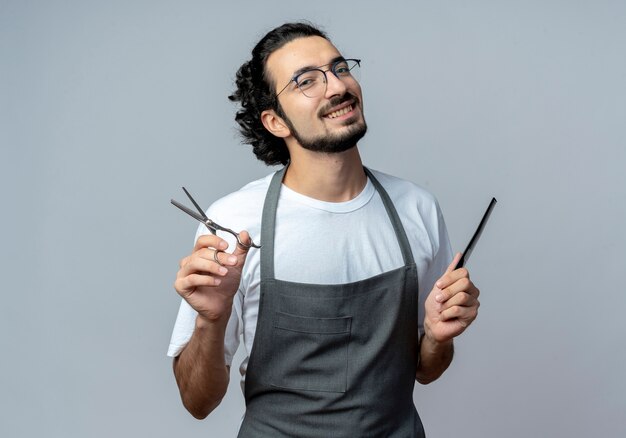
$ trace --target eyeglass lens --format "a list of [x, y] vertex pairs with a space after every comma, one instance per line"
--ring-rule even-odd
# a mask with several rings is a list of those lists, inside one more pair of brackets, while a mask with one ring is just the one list
[[359, 71], [360, 73], [359, 62], [356, 60], [343, 60], [333, 64], [326, 72], [320, 69], [313, 69], [303, 72], [294, 79], [298, 87], [306, 97], [317, 97], [323, 94], [326, 90], [327, 80], [326, 76], [327, 72], [331, 72], [338, 78], [342, 80], [349, 78], [359, 81]]

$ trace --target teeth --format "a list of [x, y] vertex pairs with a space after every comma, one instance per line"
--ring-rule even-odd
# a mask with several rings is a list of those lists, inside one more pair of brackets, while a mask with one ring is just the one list
[[331, 113], [326, 116], [329, 118], [335, 118], [343, 115], [351, 111], [352, 111], [352, 105], [349, 105], [349, 106], [339, 110]]

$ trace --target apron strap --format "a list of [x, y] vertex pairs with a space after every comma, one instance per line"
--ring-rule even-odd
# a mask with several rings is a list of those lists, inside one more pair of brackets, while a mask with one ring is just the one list
[[261, 227], [261, 235], [260, 266], [260, 271], [261, 281], [274, 280], [274, 249], [275, 223], [277, 207], [282, 183], [287, 167], [287, 165], [275, 173], [270, 183], [264, 203]]
[[396, 209], [387, 192], [375, 177], [370, 170], [364, 167], [365, 172], [370, 179], [377, 190], [382, 200], [395, 232], [402, 254], [405, 265], [406, 266], [414, 264], [414, 260], [409, 241]]

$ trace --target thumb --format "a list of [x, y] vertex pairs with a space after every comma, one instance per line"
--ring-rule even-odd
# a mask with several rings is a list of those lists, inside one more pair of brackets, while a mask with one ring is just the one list
[[[232, 254], [240, 258], [243, 256], [243, 260], [244, 262], [249, 250], [249, 247], [245, 247], [237, 243], [237, 244]], [[239, 232], [239, 237], [244, 244], [248, 245], [252, 242], [249, 234], [246, 230]]]
[[440, 289], [447, 287], [448, 283], [449, 282], [444, 280], [444, 279], [447, 275], [448, 274], [454, 271], [457, 264], [463, 255], [459, 252], [455, 256], [443, 275], [435, 282], [435, 286], [433, 287], [436, 287]]
[[451, 272], [454, 271], [457, 264], [460, 260], [462, 256], [463, 255], [459, 252], [457, 252], [451, 263], [446, 270], [446, 274]]

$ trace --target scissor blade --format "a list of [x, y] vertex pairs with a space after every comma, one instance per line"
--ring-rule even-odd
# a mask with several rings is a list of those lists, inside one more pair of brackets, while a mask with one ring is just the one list
[[203, 220], [207, 220], [208, 218], [204, 212], [204, 211], [198, 204], [188, 191], [187, 191], [185, 187], [182, 187], [183, 190], [194, 205], [203, 219]]
[[199, 214], [183, 205], [172, 199], [171, 198], [171, 203], [186, 213], [200, 222], [204, 224], [205, 222], [204, 218], [199, 215]]

